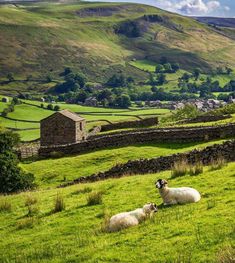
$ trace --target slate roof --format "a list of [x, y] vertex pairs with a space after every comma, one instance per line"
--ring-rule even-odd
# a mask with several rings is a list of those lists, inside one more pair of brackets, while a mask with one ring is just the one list
[[52, 116], [56, 114], [56, 115], [60, 114], [76, 122], [77, 122], [81, 121], [86, 120], [77, 114], [65, 109], [66, 110], [62, 110], [55, 113], [41, 120], [41, 122], [52, 117]]
[[85, 119], [83, 118], [77, 114], [65, 109], [66, 110], [62, 110], [57, 113], [59, 113], [65, 116], [66, 117], [67, 117], [73, 120], [74, 121], [81, 121]]

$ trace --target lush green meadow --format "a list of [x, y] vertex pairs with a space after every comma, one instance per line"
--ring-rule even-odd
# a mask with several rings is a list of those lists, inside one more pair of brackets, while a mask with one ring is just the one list
[[[203, 174], [194, 177], [186, 176], [169, 180], [170, 186], [174, 187], [181, 186], [190, 186], [195, 188], [202, 194], [202, 199], [199, 203], [163, 208], [159, 208], [153, 219], [145, 222], [138, 226], [127, 229], [117, 233], [106, 233], [102, 227], [106, 218], [111, 215], [141, 207], [146, 203], [152, 201], [160, 205], [162, 201], [154, 185], [155, 180], [159, 178], [170, 178], [170, 171], [157, 174], [134, 176], [81, 185], [77, 185], [63, 189], [41, 190], [29, 193], [1, 197], [0, 202], [6, 202], [11, 204], [11, 211], [5, 212], [0, 212], [0, 254], [1, 262], [116, 262], [191, 262], [195, 263], [214, 262], [224, 262], [225, 254], [233, 253], [231, 246], [234, 246], [234, 221], [235, 205], [233, 195], [235, 189], [234, 178], [235, 163], [232, 163], [220, 170], [212, 171], [205, 169]], [[87, 198], [90, 191], [103, 191], [103, 204], [87, 206]], [[58, 193], [64, 197], [65, 210], [57, 213], [52, 212], [55, 198]], [[32, 217], [27, 216], [28, 210], [25, 203], [28, 198], [37, 200], [33, 206], [36, 212]]]
[[[170, 113], [170, 111], [166, 109], [139, 109], [135, 108], [127, 109], [116, 109], [96, 107], [90, 107], [73, 104], [59, 103], [55, 105], [57, 105], [62, 109], [67, 109], [77, 113], [83, 117], [87, 120], [87, 128], [88, 130], [95, 126], [104, 124], [129, 120], [138, 120], [139, 117], [144, 118], [150, 116], [157, 116], [161, 117], [166, 115]], [[18, 133], [20, 134], [22, 141], [26, 141], [33, 140], [39, 138], [39, 121], [44, 118], [54, 113], [55, 112], [46, 108], [48, 104], [44, 102], [44, 108], [39, 107], [43, 104], [39, 101], [29, 101], [23, 100], [24, 104], [15, 105], [15, 111], [8, 114], [9, 119], [4, 118], [0, 116], [0, 125], [7, 128], [15, 129], [19, 129]], [[7, 107], [8, 103], [0, 103], [0, 110], [2, 107], [2, 110]]]
[[85, 154], [65, 157], [57, 159], [49, 159], [22, 163], [21, 167], [28, 172], [35, 174], [37, 184], [41, 187], [45, 188], [46, 187], [57, 186], [68, 181], [70, 181], [83, 176], [88, 176], [103, 171], [107, 170], [118, 164], [127, 162], [129, 160], [133, 160], [143, 158], [151, 158], [189, 151], [196, 148], [200, 149], [215, 143], [222, 143], [223, 139], [218, 141], [195, 143], [161, 143], [137, 145], [119, 148], [111, 148]]

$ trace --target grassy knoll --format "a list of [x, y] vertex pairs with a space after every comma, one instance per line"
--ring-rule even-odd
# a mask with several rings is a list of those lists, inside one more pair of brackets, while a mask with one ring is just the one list
[[[208, 262], [222, 262], [223, 256], [229, 247], [234, 246], [234, 212], [235, 202], [233, 196], [235, 187], [234, 178], [235, 163], [231, 163], [219, 171], [210, 171], [206, 168], [203, 174], [194, 177], [186, 176], [169, 180], [171, 187], [184, 186], [190, 186], [196, 188], [202, 195], [202, 200], [198, 203], [159, 209], [154, 218], [138, 226], [127, 229], [117, 233], [107, 233], [100, 230], [104, 221], [104, 217], [121, 212], [135, 209], [150, 201], [156, 202], [159, 206], [162, 201], [154, 186], [155, 180], [159, 178], [170, 178], [170, 172], [140, 176], [127, 177], [89, 184], [77, 185], [63, 189], [52, 189], [1, 197], [0, 201], [10, 203], [12, 207], [10, 212], [0, 212], [0, 257], [2, 262], [84, 262], [88, 263], [99, 262], [181, 262], [203, 263]], [[90, 190], [103, 191], [103, 203], [99, 205], [87, 206], [87, 197]], [[35, 216], [27, 217], [27, 209], [25, 205], [25, 199], [29, 194], [38, 201], [34, 206], [39, 209]], [[58, 192], [64, 197], [65, 210], [56, 214], [51, 213], [54, 201]]]
[[[113, 148], [75, 156], [66, 157], [58, 159], [52, 159], [42, 160], [34, 162], [20, 164], [24, 169], [35, 174], [38, 183], [40, 187], [46, 187], [58, 185], [66, 181], [70, 181], [83, 176], [87, 176], [100, 171], [104, 171], [119, 163], [123, 163], [129, 160], [144, 158], [150, 158], [172, 154], [180, 152], [185, 152], [197, 148], [202, 148], [215, 143], [216, 142], [208, 142], [204, 143], [184, 143], [178, 144], [174, 143], [168, 144], [170, 143], [159, 144], [161, 143], [130, 146], [121, 148]], [[219, 144], [223, 140], [217, 141]]]

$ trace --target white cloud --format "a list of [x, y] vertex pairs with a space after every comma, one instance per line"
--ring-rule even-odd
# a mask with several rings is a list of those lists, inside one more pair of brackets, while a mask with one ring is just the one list
[[219, 1], [197, 0], [170, 0], [172, 1], [166, 0], [168, 1], [160, 0], [156, 0], [157, 4], [161, 7], [170, 11], [184, 13], [182, 14], [193, 15], [202, 15], [212, 13], [212, 12], [221, 8], [221, 5]]
[[224, 7], [225, 11], [230, 11], [230, 7], [228, 6], [226, 6]]

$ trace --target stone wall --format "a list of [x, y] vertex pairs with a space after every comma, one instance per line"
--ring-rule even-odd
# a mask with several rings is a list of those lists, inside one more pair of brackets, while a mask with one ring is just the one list
[[180, 121], [180, 123], [195, 123], [212, 122], [228, 119], [232, 117], [231, 115], [201, 115], [203, 116], [199, 116], [195, 118], [183, 120], [184, 121]]
[[181, 160], [187, 160], [189, 164], [194, 164], [200, 160], [204, 165], [209, 165], [212, 161], [217, 159], [222, 156], [225, 160], [230, 161], [235, 161], [235, 141], [228, 141], [222, 144], [216, 144], [212, 146], [207, 147], [202, 150], [194, 150], [190, 152], [161, 157], [149, 159], [144, 159], [129, 161], [126, 163], [117, 165], [107, 171], [85, 177], [81, 177], [71, 182], [64, 184], [58, 187], [63, 187], [68, 186], [74, 184], [90, 182], [98, 181], [107, 179], [112, 178], [119, 178], [126, 175], [144, 174], [160, 172], [166, 170], [170, 170], [174, 163]]
[[101, 126], [101, 132], [113, 130], [115, 130], [127, 128], [135, 128], [148, 127], [153, 126], [158, 124], [158, 118], [156, 117], [148, 117], [150, 118], [145, 118], [140, 120], [132, 121], [128, 121], [115, 123], [104, 125]]
[[129, 131], [100, 136], [94, 136], [85, 141], [79, 143], [67, 145], [42, 147], [40, 148], [39, 152], [40, 156], [49, 157], [51, 152], [58, 152], [64, 154], [79, 154], [97, 150], [104, 149], [111, 147], [119, 147], [137, 144], [151, 143], [162, 142], [185, 142], [202, 141], [206, 141], [218, 139], [223, 138], [230, 138], [235, 137], [235, 124], [230, 124], [228, 125], [215, 126], [205, 127], [195, 127], [185, 128], [185, 127], [165, 129], [149, 129]]

